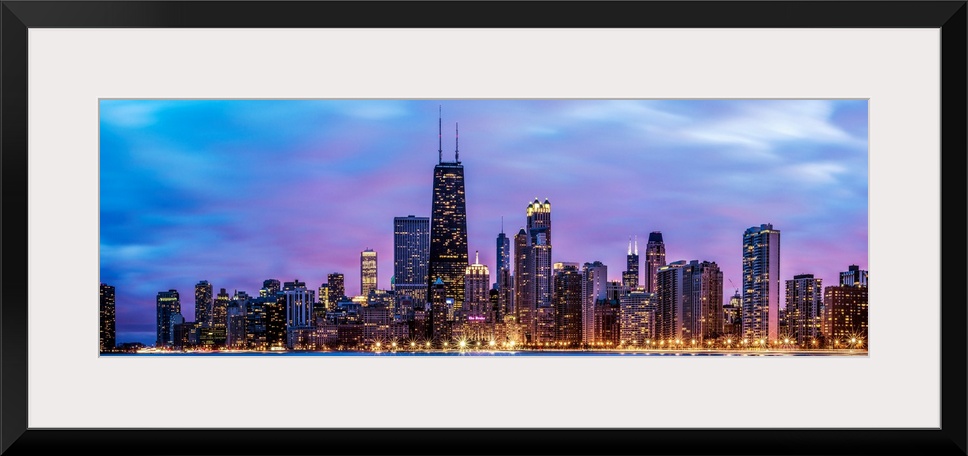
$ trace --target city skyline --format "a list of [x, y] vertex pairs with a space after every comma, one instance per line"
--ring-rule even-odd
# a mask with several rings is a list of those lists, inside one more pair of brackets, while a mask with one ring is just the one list
[[333, 272], [343, 273], [347, 284], [359, 283], [360, 253], [370, 247], [378, 254], [378, 288], [387, 290], [393, 269], [393, 218], [430, 215], [432, 169], [440, 141], [447, 145], [448, 130], [433, 138], [440, 108], [446, 125], [462, 123], [461, 160], [466, 166], [468, 247], [496, 276], [494, 240], [502, 229], [510, 237], [526, 226], [525, 209], [533, 199], [550, 200], [555, 231], [553, 262], [604, 262], [610, 280], [622, 280], [629, 236], [647, 239], [652, 231], [662, 232], [668, 262], [683, 260], [715, 261], [724, 273], [724, 302], [742, 282], [742, 232], [768, 222], [784, 233], [780, 282], [809, 273], [831, 284], [849, 263], [867, 269], [867, 102], [862, 100], [709, 101], [687, 100], [625, 101], [617, 100], [235, 101], [101, 100], [101, 281], [116, 287], [118, 341], [154, 341], [155, 295], [174, 288], [182, 295], [182, 315], [194, 315], [190, 297], [196, 283], [206, 279], [218, 290], [256, 292], [264, 279], [301, 280], [314, 290]]

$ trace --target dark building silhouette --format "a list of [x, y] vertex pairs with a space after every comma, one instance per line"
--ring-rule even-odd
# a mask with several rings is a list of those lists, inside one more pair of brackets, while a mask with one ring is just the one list
[[439, 149], [439, 162], [434, 169], [429, 263], [428, 264], [428, 301], [431, 301], [433, 284], [439, 279], [444, 283], [445, 296], [459, 303], [463, 303], [465, 289], [464, 276], [468, 261], [468, 250], [464, 171], [459, 158], [459, 142], [456, 149], [454, 162], [444, 162], [442, 158], [442, 148]]
[[328, 298], [329, 300], [327, 308], [334, 309], [339, 301], [343, 299], [346, 296], [345, 291], [345, 279], [343, 274], [339, 273], [332, 273], [327, 275], [328, 293]]
[[213, 299], [213, 285], [209, 282], [204, 280], [199, 282], [195, 285], [195, 307], [194, 311], [195, 317], [195, 322], [201, 325], [210, 326], [212, 323]]
[[102, 283], [100, 285], [100, 304], [99, 308], [100, 320], [100, 351], [103, 352], [114, 350], [116, 345], [116, 306], [115, 287]]

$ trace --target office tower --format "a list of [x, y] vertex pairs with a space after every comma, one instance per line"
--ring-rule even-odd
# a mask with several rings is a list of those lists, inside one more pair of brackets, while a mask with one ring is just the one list
[[329, 300], [328, 307], [332, 309], [336, 308], [336, 303], [346, 296], [345, 290], [344, 275], [340, 273], [332, 273], [327, 276], [329, 291]]
[[479, 263], [479, 254], [475, 251], [475, 260], [474, 264], [467, 267], [465, 271], [465, 301], [463, 306], [457, 309], [466, 311], [466, 315], [481, 316], [488, 316], [490, 313], [489, 296], [490, 280], [489, 270], [487, 266]]
[[317, 296], [317, 301], [318, 305], [314, 307], [314, 311], [317, 317], [324, 315], [326, 311], [331, 310], [330, 305], [329, 293], [330, 289], [328, 283], [324, 283], [319, 286]]
[[275, 302], [275, 297], [261, 296], [249, 299], [246, 305], [245, 312], [245, 344], [248, 349], [263, 350], [268, 349], [266, 338], [267, 327], [266, 308], [268, 302]]
[[430, 305], [431, 305], [430, 314], [431, 337], [435, 343], [439, 345], [448, 341], [450, 337], [447, 319], [447, 291], [446, 286], [441, 278], [437, 278], [430, 290], [431, 294]]
[[847, 271], [840, 273], [840, 286], [827, 286], [824, 291], [823, 312], [823, 332], [829, 346], [837, 347], [850, 346], [868, 346], [868, 298], [867, 271], [860, 270], [858, 266], [852, 264]]
[[505, 234], [503, 228], [503, 217], [502, 220], [502, 230], [499, 234], [496, 240], [496, 286], [497, 296], [496, 319], [500, 321], [504, 316], [514, 312], [514, 293], [511, 272], [512, 263], [511, 262], [512, 253], [510, 240]]
[[536, 198], [526, 209], [527, 219], [527, 227], [532, 251], [533, 273], [535, 307], [552, 307], [552, 291], [553, 287], [552, 266], [551, 217], [551, 205], [547, 199], [542, 203]]
[[620, 342], [627, 346], [644, 346], [655, 339], [656, 311], [654, 300], [654, 294], [645, 292], [641, 290], [634, 290], [623, 296], [620, 301], [619, 314]]
[[747, 228], [743, 236], [743, 336], [753, 341], [764, 340], [768, 343], [777, 339], [779, 331], [780, 257], [780, 230], [774, 230], [772, 224], [763, 224], [758, 227]]
[[99, 289], [100, 296], [99, 315], [99, 348], [100, 352], [106, 352], [114, 349], [116, 345], [116, 308], [115, 287], [101, 283]]
[[568, 347], [579, 347], [582, 342], [582, 331], [583, 277], [576, 264], [562, 264], [554, 276], [554, 300], [556, 312], [556, 340]]
[[210, 326], [212, 323], [213, 301], [213, 289], [212, 284], [204, 280], [199, 282], [195, 286], [195, 299], [194, 304], [195, 322], [201, 325]]
[[522, 343], [530, 340], [533, 328], [533, 317], [535, 310], [533, 249], [531, 247], [530, 238], [523, 228], [514, 236], [514, 303], [517, 320], [522, 329]]
[[787, 280], [785, 297], [786, 316], [788, 335], [800, 345], [812, 346], [813, 340], [819, 340], [821, 336], [821, 322], [823, 302], [822, 298], [823, 292], [821, 278], [815, 278], [813, 274], [796, 274], [792, 280]]
[[181, 309], [178, 291], [171, 289], [171, 290], [158, 292], [156, 299], [156, 347], [161, 347], [172, 344], [173, 340], [170, 323], [173, 314], [180, 313]]
[[[438, 149], [439, 161], [434, 170], [432, 210], [431, 221], [430, 251], [428, 267], [428, 284], [435, 284], [439, 278], [444, 284], [446, 297], [453, 298], [455, 302], [464, 302], [464, 275], [468, 262], [467, 230], [464, 171], [459, 158], [459, 142], [455, 150], [455, 158], [453, 162], [444, 162], [442, 158], [442, 146]], [[428, 302], [432, 296], [429, 292]]]
[[185, 320], [180, 312], [175, 312], [170, 315], [169, 324], [170, 344], [173, 348], [180, 349], [184, 347], [186, 338], [184, 332], [180, 329], [184, 328]]
[[406, 217], [394, 217], [394, 291], [399, 295], [407, 296], [422, 301], [426, 300], [428, 282], [428, 266], [430, 246], [430, 218], [410, 215]]
[[227, 309], [230, 302], [230, 297], [225, 288], [221, 288], [213, 303], [213, 308], [211, 316], [212, 320], [211, 326], [217, 328], [225, 328], [227, 325]]
[[625, 295], [629, 292], [629, 289], [624, 285], [622, 281], [607, 281], [606, 286], [606, 299], [617, 302], [620, 301], [621, 297]]
[[633, 246], [633, 241], [630, 237], [627, 256], [627, 268], [622, 275], [622, 282], [628, 290], [635, 290], [639, 285], [639, 257], [637, 247], [637, 237], [635, 240]]
[[265, 338], [267, 349], [282, 349], [286, 347], [288, 343], [287, 336], [287, 298], [284, 292], [280, 290], [273, 295], [265, 298], [264, 309], [264, 316], [266, 327]]
[[655, 293], [656, 291], [658, 269], [662, 266], [666, 265], [666, 256], [662, 233], [658, 231], [654, 231], [650, 233], [646, 253], [646, 276], [645, 284], [647, 292]]
[[666, 265], [660, 266], [656, 274], [656, 290], [655, 294], [656, 306], [656, 336], [661, 339], [667, 340], [681, 339], [683, 326], [683, 308], [685, 299], [684, 280], [683, 268], [688, 264], [685, 260], [672, 262]]
[[594, 328], [593, 333], [594, 344], [604, 346], [616, 346], [621, 342], [620, 335], [620, 323], [619, 319], [620, 303], [617, 301], [605, 299], [598, 302], [595, 307], [594, 312]]
[[365, 297], [369, 295], [370, 291], [377, 289], [377, 253], [370, 249], [365, 249], [361, 254], [360, 259], [361, 293], [360, 295]]
[[860, 270], [858, 265], [850, 265], [847, 271], [840, 272], [840, 286], [861, 286], [866, 287], [868, 284], [868, 271], [864, 270]]
[[683, 289], [685, 296], [683, 316], [684, 330], [684, 337], [701, 341], [716, 338], [723, 334], [723, 315], [722, 311], [723, 293], [723, 275], [716, 262], [692, 260], [684, 268], [684, 283]]
[[584, 263], [582, 273], [582, 343], [587, 345], [596, 342], [594, 335], [595, 333], [595, 309], [598, 302], [606, 298], [607, 290], [607, 266], [599, 261], [591, 263]]

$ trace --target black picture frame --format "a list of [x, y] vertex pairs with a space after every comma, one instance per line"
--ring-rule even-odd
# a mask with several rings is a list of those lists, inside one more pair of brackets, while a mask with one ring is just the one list
[[[924, 454], [966, 454], [966, 267], [966, 142], [966, 0], [949, 1], [694, 1], [614, 2], [370, 2], [258, 1], [1, 1], [2, 61], [0, 116], [2, 180], [2, 287], [0, 291], [0, 405], [0, 451], [4, 454], [271, 454], [625, 454], [840, 454], [863, 455]], [[922, 28], [941, 28], [941, 237], [943, 246], [939, 268], [942, 294], [941, 427], [937, 429], [543, 429], [539, 423], [528, 429], [353, 429], [324, 430], [278, 429], [148, 429], [126, 430], [36, 429], [27, 427], [27, 107], [27, 30], [36, 27], [178, 27], [449, 27], [585, 27]]]

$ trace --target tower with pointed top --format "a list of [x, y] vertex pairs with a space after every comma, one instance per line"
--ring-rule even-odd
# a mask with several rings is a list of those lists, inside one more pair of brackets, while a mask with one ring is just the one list
[[475, 251], [475, 262], [467, 267], [465, 273], [465, 300], [463, 304], [462, 309], [466, 315], [478, 317], [490, 317], [490, 311], [489, 288], [490, 278], [488, 266], [479, 263], [479, 253]]
[[639, 257], [637, 247], [637, 236], [634, 241], [630, 236], [627, 257], [627, 270], [622, 273], [623, 286], [631, 292], [638, 288], [639, 284]]
[[[443, 293], [446, 298], [452, 298], [456, 304], [464, 302], [465, 292], [464, 279], [468, 261], [466, 206], [463, 166], [459, 160], [459, 149], [455, 149], [455, 158], [453, 162], [445, 162], [442, 158], [442, 145], [439, 144], [439, 161], [434, 170], [430, 235], [430, 249], [428, 265], [428, 302], [432, 301], [433, 293], [433, 284], [440, 278], [444, 287]], [[454, 144], [459, 147], [459, 143]]]
[[504, 232], [502, 219], [502, 229], [497, 238], [496, 243], [496, 262], [497, 266], [496, 275], [496, 287], [498, 294], [498, 305], [496, 311], [495, 318], [499, 320], [509, 313], [513, 312], [513, 296], [511, 274], [511, 247], [510, 240]]

